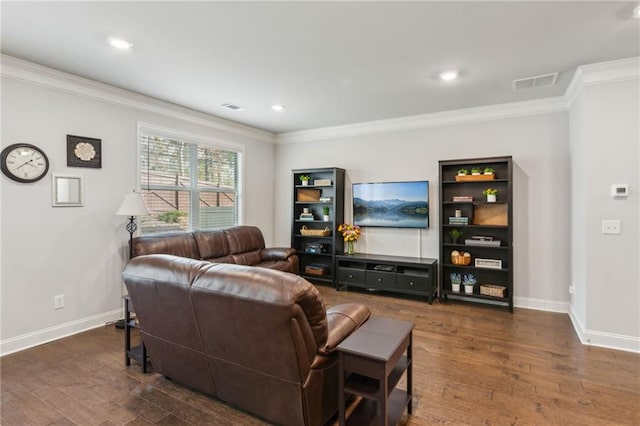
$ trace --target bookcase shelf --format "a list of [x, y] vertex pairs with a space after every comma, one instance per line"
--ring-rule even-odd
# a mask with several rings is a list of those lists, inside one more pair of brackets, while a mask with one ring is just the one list
[[[293, 191], [291, 245], [297, 252], [299, 259], [299, 274], [310, 281], [316, 283], [327, 283], [336, 286], [336, 269], [335, 255], [343, 253], [343, 241], [337, 230], [338, 225], [343, 223], [344, 211], [344, 188], [345, 170], [338, 168], [314, 168], [312, 169], [298, 169], [292, 170], [292, 185]], [[329, 228], [331, 231], [330, 235], [324, 236], [302, 235], [301, 230], [303, 226], [312, 229], [322, 229]], [[305, 272], [310, 265], [323, 268], [322, 276]], [[300, 217], [306, 208], [313, 217], [313, 220], [301, 220]], [[303, 175], [311, 177], [308, 185], [302, 185], [299, 178]], [[313, 185], [315, 180], [324, 180], [332, 183], [329, 185]], [[324, 220], [323, 209], [329, 207], [329, 220]], [[322, 247], [320, 251], [311, 249], [314, 245]], [[320, 197], [330, 199], [321, 201]]]
[[[512, 156], [439, 161], [440, 198], [439, 203], [440, 231], [439, 295], [442, 300], [457, 299], [463, 301], [505, 306], [513, 313], [513, 207]], [[474, 167], [492, 167], [495, 171], [493, 180], [456, 181], [456, 176], [459, 169], [469, 170]], [[453, 292], [450, 276], [453, 272], [465, 275], [472, 274], [478, 281], [472, 294], [462, 292]], [[506, 297], [498, 297], [480, 294], [481, 284], [491, 284], [506, 287]], [[456, 265], [451, 263], [451, 254], [454, 250], [470, 253], [472, 262], [468, 265]], [[465, 240], [482, 238], [501, 241], [499, 246], [465, 244]], [[475, 267], [475, 258], [500, 261], [501, 268]], [[482, 192], [487, 188], [498, 189], [497, 202], [487, 202]], [[463, 233], [455, 243], [450, 234], [454, 228]], [[449, 224], [457, 217], [467, 218], [468, 224]], [[464, 201], [453, 201], [454, 197]]]

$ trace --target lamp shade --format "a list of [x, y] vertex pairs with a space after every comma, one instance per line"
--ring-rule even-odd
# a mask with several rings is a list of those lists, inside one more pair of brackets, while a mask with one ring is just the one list
[[116, 215], [125, 216], [142, 216], [151, 215], [145, 204], [141, 194], [134, 191], [131, 193], [125, 194], [123, 201], [116, 213]]

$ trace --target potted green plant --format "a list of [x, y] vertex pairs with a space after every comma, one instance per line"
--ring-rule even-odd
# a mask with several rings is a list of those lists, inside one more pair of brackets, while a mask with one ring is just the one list
[[454, 244], [457, 244], [458, 242], [459, 237], [461, 237], [464, 233], [461, 231], [457, 229], [453, 229], [449, 231], [449, 235], [450, 235]]
[[462, 278], [462, 283], [464, 286], [466, 295], [467, 294], [471, 294], [473, 293], [473, 289], [477, 281], [475, 277], [471, 274], [467, 275], [464, 275], [463, 280]]
[[473, 167], [471, 170], [472, 175], [479, 175], [481, 174], [483, 169], [479, 167]]
[[330, 215], [329, 217], [330, 212], [330, 208], [328, 206], [324, 206], [322, 209], [323, 213], [323, 220], [327, 222], [330, 221]]
[[495, 169], [491, 167], [485, 167], [483, 171], [483, 174], [486, 175], [491, 175], [495, 173]]
[[470, 172], [466, 169], [462, 168], [457, 171], [457, 175], [462, 176], [470, 174], [468, 173]]
[[304, 187], [308, 185], [310, 180], [310, 176], [308, 175], [301, 175], [300, 174], [299, 179]]
[[451, 273], [450, 276], [451, 284], [453, 293], [454, 292], [460, 292], [460, 287], [462, 280], [461, 274], [457, 273]]
[[488, 188], [482, 191], [482, 193], [487, 197], [487, 202], [491, 203], [492, 202], [496, 202], [498, 190], [496, 189]]

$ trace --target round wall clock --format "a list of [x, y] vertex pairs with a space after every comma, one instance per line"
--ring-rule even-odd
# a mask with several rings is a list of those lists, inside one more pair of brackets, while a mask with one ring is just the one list
[[46, 174], [49, 168], [49, 162], [47, 157], [41, 149], [33, 145], [24, 143], [17, 143], [2, 149], [0, 166], [3, 173], [9, 178], [18, 182], [25, 183], [35, 182], [43, 178]]

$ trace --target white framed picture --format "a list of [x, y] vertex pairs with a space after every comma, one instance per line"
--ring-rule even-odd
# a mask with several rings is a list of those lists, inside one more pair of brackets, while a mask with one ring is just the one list
[[501, 260], [493, 259], [475, 258], [475, 267], [482, 268], [498, 269], [502, 269], [502, 262]]

